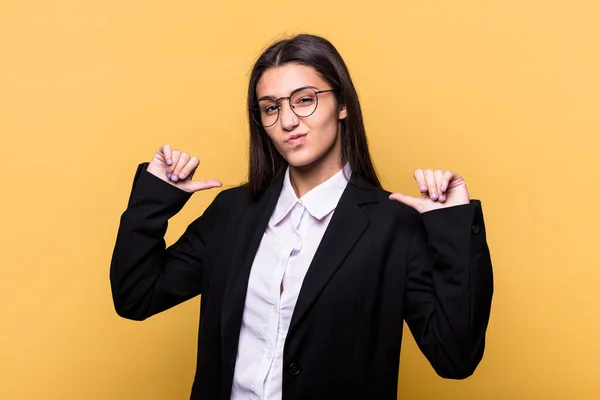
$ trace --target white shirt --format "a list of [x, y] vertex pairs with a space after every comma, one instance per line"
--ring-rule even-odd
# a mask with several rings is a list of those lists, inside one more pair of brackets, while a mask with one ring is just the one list
[[254, 260], [250, 275], [238, 346], [238, 351], [231, 396], [231, 400], [281, 400], [283, 365], [283, 348], [294, 309], [304, 278], [318, 246], [347, 184], [350, 173], [349, 165], [347, 165], [327, 181], [314, 188], [299, 199], [296, 195], [289, 178], [289, 167], [286, 172], [280, 197], [266, 229]]

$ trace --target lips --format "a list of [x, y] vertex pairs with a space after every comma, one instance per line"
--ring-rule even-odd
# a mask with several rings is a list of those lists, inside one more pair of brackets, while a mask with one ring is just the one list
[[288, 136], [285, 140], [285, 142], [289, 142], [302, 137], [306, 136], [308, 134], [295, 134]]

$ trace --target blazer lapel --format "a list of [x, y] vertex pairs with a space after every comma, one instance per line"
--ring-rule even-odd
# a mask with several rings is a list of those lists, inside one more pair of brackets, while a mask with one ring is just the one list
[[276, 205], [282, 186], [283, 179], [277, 179], [261, 198], [248, 204], [242, 215], [232, 250], [231, 263], [223, 296], [221, 324], [221, 329], [224, 361], [230, 361], [236, 354], [246, 294], [251, 267], [270, 217]]
[[338, 204], [330, 222], [319, 245], [305, 277], [293, 313], [288, 335], [291, 334], [315, 301], [328, 282], [339, 268], [356, 243], [360, 238], [370, 222], [360, 206], [364, 204], [378, 201], [375, 192], [359, 188], [349, 183]]

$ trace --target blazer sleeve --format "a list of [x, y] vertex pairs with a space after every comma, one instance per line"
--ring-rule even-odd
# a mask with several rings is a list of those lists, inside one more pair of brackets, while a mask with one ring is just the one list
[[419, 347], [439, 376], [451, 379], [463, 379], [472, 375], [483, 356], [493, 293], [493, 277], [490, 253], [486, 240], [486, 234], [481, 204], [479, 200], [473, 200], [468, 204], [423, 213], [413, 233], [408, 262], [405, 319]]
[[116, 312], [122, 317], [134, 320], [142, 320], [199, 295], [201, 290], [203, 260], [207, 241], [213, 233], [217, 211], [217, 200], [213, 201], [203, 214], [189, 225], [181, 237], [167, 249], [164, 238], [170, 218], [180, 211], [192, 195], [163, 181], [146, 170], [148, 163], [138, 165], [127, 207], [121, 216], [110, 266], [110, 279], [113, 301]]

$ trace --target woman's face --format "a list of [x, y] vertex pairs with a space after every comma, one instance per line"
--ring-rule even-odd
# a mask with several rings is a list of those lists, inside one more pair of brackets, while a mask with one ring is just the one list
[[[273, 125], [265, 128], [267, 134], [280, 154], [293, 167], [304, 167], [324, 162], [328, 164], [333, 162], [336, 167], [341, 167], [341, 126], [340, 121], [347, 116], [345, 107], [338, 106], [334, 92], [326, 92], [315, 95], [313, 91], [329, 90], [333, 88], [311, 67], [295, 64], [288, 64], [271, 68], [264, 72], [257, 84], [256, 90], [261, 114], [266, 121], [278, 119]], [[289, 96], [295, 92], [293, 99], [280, 99], [279, 104], [279, 115], [277, 119], [276, 99]], [[306, 115], [314, 108], [314, 104], [318, 105], [310, 116], [299, 116], [295, 114]], [[295, 109], [296, 113], [290, 108], [290, 102]], [[296, 91], [300, 88], [307, 88], [306, 90]]]

